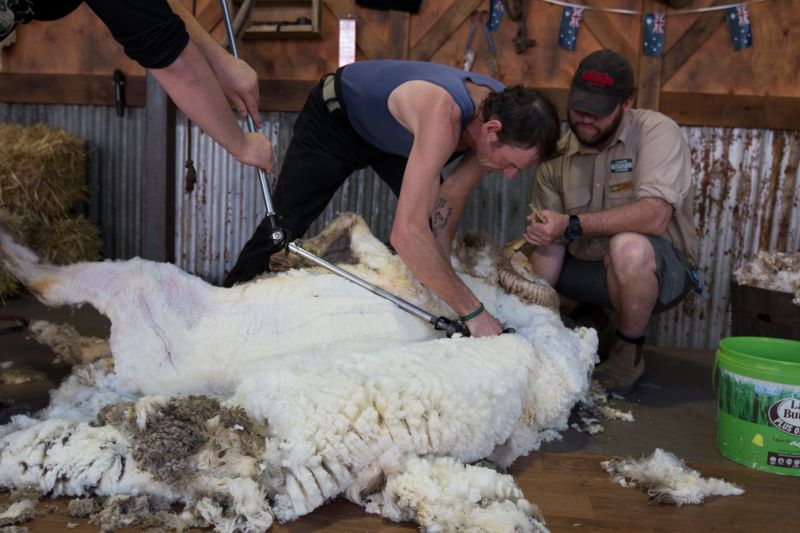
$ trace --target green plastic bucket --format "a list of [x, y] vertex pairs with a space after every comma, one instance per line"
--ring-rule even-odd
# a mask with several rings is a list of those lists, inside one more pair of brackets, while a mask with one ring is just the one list
[[717, 442], [720, 453], [734, 462], [760, 470], [789, 475], [800, 476], [800, 341], [762, 337], [730, 337], [722, 340], [716, 353], [715, 371], [718, 423]]

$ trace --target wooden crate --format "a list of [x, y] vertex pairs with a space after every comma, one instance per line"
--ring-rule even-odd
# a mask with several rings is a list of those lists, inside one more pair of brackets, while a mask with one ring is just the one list
[[793, 304], [791, 294], [744, 285], [739, 285], [732, 280], [730, 303], [731, 301], [732, 320], [731, 335], [736, 336], [757, 336], [781, 338], [800, 340], [800, 306]]

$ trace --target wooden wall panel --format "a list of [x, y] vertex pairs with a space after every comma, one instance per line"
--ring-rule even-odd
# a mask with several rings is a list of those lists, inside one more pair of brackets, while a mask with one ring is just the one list
[[754, 47], [736, 52], [732, 47], [727, 22], [721, 23], [708, 40], [689, 56], [687, 62], [664, 84], [664, 91], [711, 94], [766, 95], [799, 98], [800, 94], [800, 4], [795, 0], [772, 0], [749, 6]]
[[[512, 45], [518, 24], [505, 17], [495, 38], [500, 79], [508, 84], [521, 83], [543, 89], [554, 95], [558, 106], [563, 108], [567, 88], [579, 60], [591, 51], [610, 45], [628, 55], [639, 76], [639, 104], [676, 114], [675, 118], [686, 124], [731, 125], [782, 128], [800, 123], [800, 58], [796, 43], [800, 42], [800, 3], [794, 0], [772, 0], [750, 6], [754, 48], [737, 52], [733, 51], [723, 12], [683, 15], [668, 9], [664, 56], [658, 59], [641, 57], [642, 16], [586, 10], [575, 51], [568, 52], [556, 46], [562, 7], [538, 0], [529, 0], [528, 35], [538, 43], [519, 56]], [[353, 0], [322, 0], [321, 34], [318, 38], [244, 40], [239, 47], [241, 56], [255, 68], [261, 80], [262, 100], [267, 110], [299, 110], [308, 89], [324, 74], [338, 67], [338, 17], [350, 14], [357, 16], [358, 60], [373, 58], [420, 58], [460, 67], [471, 22], [469, 15], [473, 9], [488, 9], [488, 0], [425, 0], [418, 15], [359, 8]], [[66, 19], [48, 23], [35, 23], [19, 28], [17, 43], [3, 51], [0, 85], [3, 101], [57, 102], [60, 93], [42, 81], [41, 75], [57, 74], [70, 103], [109, 103], [95, 88], [116, 68], [121, 68], [134, 83], [140, 85], [144, 70], [126, 57], [99, 20], [84, 5]], [[218, 0], [197, 0], [198, 20], [219, 39], [224, 35]], [[663, 8], [652, 0], [575, 0], [579, 4], [637, 10]], [[487, 44], [480, 30], [473, 41], [478, 53], [475, 71], [488, 74], [483, 54]], [[695, 0], [690, 7], [705, 7], [729, 2], [725, 0]], [[31, 87], [33, 83], [43, 83], [44, 89], [24, 92], [13, 87]]]
[[121, 46], [114, 40], [106, 27], [84, 3], [68, 16], [53, 22], [41, 22], [35, 21], [17, 28], [17, 43], [2, 50], [2, 72], [48, 74], [106, 74], [110, 75], [116, 67], [134, 75], [144, 76], [144, 69], [125, 55]]

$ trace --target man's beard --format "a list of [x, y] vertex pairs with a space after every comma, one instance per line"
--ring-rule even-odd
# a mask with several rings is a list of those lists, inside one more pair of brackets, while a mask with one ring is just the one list
[[576, 126], [570, 117], [568, 115], [568, 120], [571, 130], [582, 144], [588, 147], [597, 148], [604, 147], [605, 145], [616, 133], [623, 117], [624, 109], [621, 108], [617, 110], [617, 114], [612, 122], [607, 128], [600, 131], [592, 138], [587, 138], [580, 134]]

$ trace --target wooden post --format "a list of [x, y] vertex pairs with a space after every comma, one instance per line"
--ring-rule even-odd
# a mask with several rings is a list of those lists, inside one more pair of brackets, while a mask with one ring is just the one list
[[142, 220], [141, 257], [156, 261], [174, 262], [175, 162], [175, 106], [155, 79], [148, 72], [146, 82], [146, 125], [145, 129], [146, 141], [145, 181], [142, 196]]

